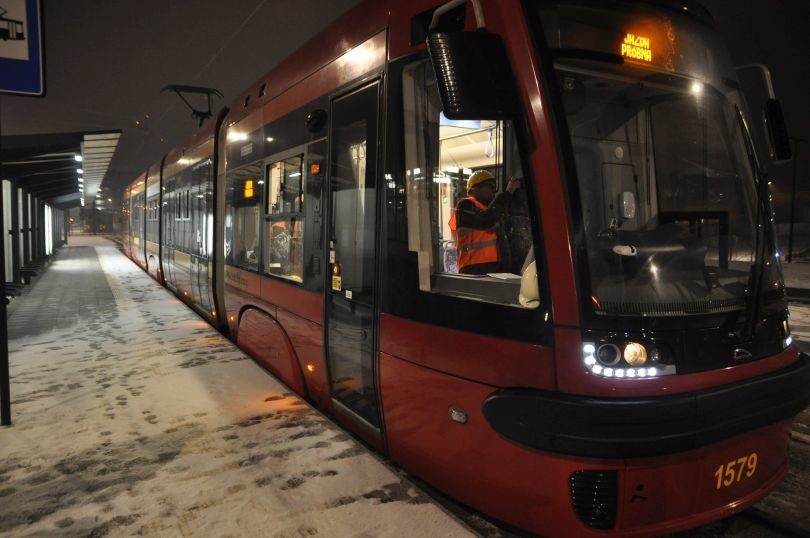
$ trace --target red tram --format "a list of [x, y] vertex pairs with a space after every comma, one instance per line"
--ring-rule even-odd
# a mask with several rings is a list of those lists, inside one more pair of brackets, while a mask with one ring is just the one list
[[[737, 79], [708, 13], [692, 0], [571, 0], [369, 1], [360, 4], [236, 98], [230, 106], [137, 179], [125, 192], [129, 255], [280, 379], [351, 431], [422, 479], [487, 515], [544, 535], [661, 534], [696, 526], [740, 511], [769, 493], [785, 474], [791, 417], [810, 403], [810, 360], [793, 345], [765, 178], [753, 149]], [[488, 170], [503, 188], [511, 176], [522, 180], [501, 226], [501, 270], [483, 275], [459, 274], [450, 219], [472, 171]], [[776, 129], [775, 148], [785, 146]]]

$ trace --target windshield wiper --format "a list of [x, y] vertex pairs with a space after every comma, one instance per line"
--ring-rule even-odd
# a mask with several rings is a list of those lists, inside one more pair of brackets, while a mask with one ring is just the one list
[[753, 338], [758, 320], [760, 307], [760, 295], [762, 287], [763, 269], [765, 254], [766, 243], [770, 228], [768, 197], [767, 186], [767, 180], [759, 166], [750, 132], [739, 107], [735, 104], [735, 111], [742, 134], [756, 186], [757, 209], [755, 219], [755, 240], [754, 259], [749, 274], [749, 294], [746, 302], [745, 317], [746, 323], [741, 335], [745, 338]]

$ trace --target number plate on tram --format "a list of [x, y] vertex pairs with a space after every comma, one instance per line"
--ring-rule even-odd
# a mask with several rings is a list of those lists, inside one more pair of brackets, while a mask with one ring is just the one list
[[747, 481], [755, 477], [759, 457], [755, 451], [751, 453], [721, 464], [716, 469], [714, 475], [716, 479], [716, 489], [720, 489], [731, 486], [742, 481]]
[[700, 481], [703, 503], [712, 504], [732, 499], [739, 499], [741, 495], [752, 494], [763, 487], [779, 473], [786, 463], [788, 438], [783, 425], [775, 425], [732, 443], [727, 442], [722, 444], [720, 449], [707, 455], [702, 466]]

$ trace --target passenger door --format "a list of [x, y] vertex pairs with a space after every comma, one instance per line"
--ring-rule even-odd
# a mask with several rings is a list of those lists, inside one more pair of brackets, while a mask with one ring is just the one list
[[210, 185], [211, 161], [206, 161], [200, 164], [195, 165], [191, 172], [191, 188], [190, 201], [191, 207], [189, 236], [187, 242], [191, 256], [191, 284], [194, 301], [210, 314], [211, 311], [211, 298], [209, 292], [209, 268], [210, 254], [208, 245], [210, 218], [210, 204], [212, 187]]
[[327, 276], [325, 321], [327, 356], [333, 405], [339, 412], [352, 418], [369, 433], [379, 436], [380, 418], [376, 364], [376, 337], [377, 333], [375, 271], [376, 264], [378, 119], [380, 84], [379, 80], [332, 101], [329, 193], [330, 220], [328, 228], [330, 271]]

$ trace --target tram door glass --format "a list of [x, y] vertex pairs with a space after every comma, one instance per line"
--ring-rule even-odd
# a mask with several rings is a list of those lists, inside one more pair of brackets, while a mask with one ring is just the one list
[[212, 302], [208, 288], [210, 251], [210, 243], [212, 236], [212, 228], [213, 217], [212, 213], [213, 193], [210, 185], [211, 179], [212, 163], [209, 159], [194, 166], [191, 172], [191, 190], [190, 194], [191, 214], [191, 226], [188, 249], [191, 253], [192, 271], [192, 288], [195, 302], [207, 310], [211, 309]]
[[176, 221], [175, 213], [178, 200], [178, 186], [179, 182], [177, 176], [170, 176], [164, 182], [165, 191], [164, 194], [164, 205], [161, 213], [163, 222], [162, 231], [161, 229], [164, 260], [163, 259], [165, 276], [169, 282], [176, 286], [177, 282], [177, 274], [175, 258], [176, 249], [178, 248], [178, 224]]
[[[142, 263], [145, 261], [144, 250], [144, 225], [145, 201], [145, 189], [141, 188], [131, 197], [132, 206], [130, 214], [130, 226], [131, 234], [133, 238], [133, 243], [138, 246], [133, 253], [134, 257]], [[22, 211], [18, 214], [22, 215]]]
[[[191, 251], [189, 243], [190, 211], [190, 175], [188, 168], [166, 182], [167, 191], [164, 195], [165, 204], [164, 209], [165, 216], [164, 223], [169, 229], [164, 230], [165, 237], [169, 238], [163, 246], [165, 257], [168, 263], [167, 275], [170, 281], [182, 291], [187, 294], [191, 288], [192, 295], [194, 291], [192, 284], [192, 269], [189, 255]], [[198, 302], [197, 296], [193, 295], [193, 300]]]
[[375, 428], [380, 425], [373, 359], [375, 327], [373, 312], [375, 301], [376, 189], [376, 160], [377, 118], [379, 83], [375, 82], [351, 94], [333, 101], [332, 110], [330, 195], [331, 215], [329, 226], [329, 257], [331, 271], [327, 278], [326, 327], [331, 390], [334, 400]]

